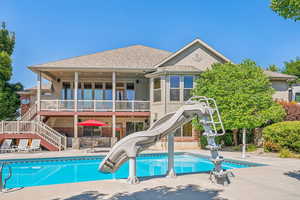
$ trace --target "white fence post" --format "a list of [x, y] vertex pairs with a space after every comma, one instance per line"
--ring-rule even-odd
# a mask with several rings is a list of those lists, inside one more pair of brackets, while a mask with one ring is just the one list
[[17, 124], [17, 132], [19, 135], [20, 131], [20, 121], [18, 119]]
[[59, 100], [57, 98], [56, 106], [56, 110], [59, 111]]
[[135, 110], [135, 102], [136, 101], [132, 100], [132, 112], [136, 111]]

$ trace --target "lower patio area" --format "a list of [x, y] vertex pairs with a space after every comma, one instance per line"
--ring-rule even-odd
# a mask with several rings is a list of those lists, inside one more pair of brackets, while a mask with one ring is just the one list
[[[289, 200], [300, 199], [300, 195], [299, 191], [300, 185], [300, 159], [284, 159], [275, 157], [269, 154], [259, 154], [249, 153], [246, 159], [241, 159], [241, 154], [234, 152], [220, 152], [227, 159], [240, 160], [264, 164], [268, 166], [255, 167], [238, 169], [234, 169], [235, 178], [231, 178], [232, 182], [229, 186], [221, 186], [213, 184], [209, 180], [209, 175], [205, 173], [199, 174], [182, 175], [175, 178], [168, 178], [162, 177], [146, 179], [141, 179], [141, 183], [137, 185], [129, 185], [123, 180], [107, 180], [54, 185], [30, 187], [18, 190], [0, 194], [1, 199], [10, 200], [20, 199], [59, 200], [77, 200], [82, 199], [89, 200], [104, 199], [125, 200], [170, 199], [175, 200], [214, 199], [236, 199], [251, 200], [256, 199]], [[0, 159], [54, 157], [75, 156], [104, 155], [107, 153], [90, 153], [86, 150], [69, 150], [62, 152], [45, 152], [30, 154], [4, 154], [0, 155]], [[200, 150], [195, 151], [185, 151], [209, 156], [209, 151]], [[157, 151], [148, 151], [148, 153], [159, 152]]]

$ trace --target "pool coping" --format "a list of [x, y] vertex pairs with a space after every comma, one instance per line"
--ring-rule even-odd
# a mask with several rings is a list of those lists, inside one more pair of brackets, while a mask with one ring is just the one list
[[[55, 161], [76, 160], [80, 160], [84, 159], [88, 160], [89, 158], [92, 159], [102, 159], [106, 156], [101, 154], [102, 155], [91, 155], [71, 156], [66, 156], [50, 157], [46, 157], [24, 158], [4, 159], [0, 159], [0, 164], [5, 163], [9, 164], [12, 163], [21, 162], [23, 163], [39, 161]], [[236, 159], [232, 159], [224, 158], [224, 162], [226, 162], [241, 165], [245, 165], [248, 167], [254, 167], [267, 166], [267, 164], [258, 163], [246, 161], [244, 161]], [[197, 157], [205, 158], [210, 160], [211, 158], [210, 156], [198, 153], [196, 153], [181, 151], [183, 152], [175, 152], [175, 155], [189, 155]], [[138, 155], [138, 157], [143, 156], [153, 156], [166, 155], [169, 153], [158, 152], [156, 153], [142, 153]]]

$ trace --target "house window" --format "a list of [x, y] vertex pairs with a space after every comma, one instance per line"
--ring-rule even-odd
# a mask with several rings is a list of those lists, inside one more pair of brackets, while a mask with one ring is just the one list
[[182, 126], [182, 136], [185, 137], [191, 137], [192, 135], [192, 123], [190, 122], [188, 123], [187, 123]]
[[64, 100], [71, 100], [73, 98], [72, 95], [71, 83], [69, 82], [63, 82], [62, 86], [61, 95], [61, 99]]
[[101, 83], [97, 83], [96, 81], [95, 85], [94, 94], [94, 99], [97, 100], [103, 100], [103, 94], [104, 96], [103, 88], [103, 84]]
[[134, 100], [135, 98], [135, 92], [134, 88], [135, 90], [134, 85], [134, 83], [127, 83], [126, 86], [126, 99], [129, 100]]
[[176, 137], [191, 137], [192, 135], [192, 123], [190, 122], [188, 123], [187, 123], [175, 130], [174, 135]]
[[154, 98], [154, 102], [160, 102], [161, 100], [161, 79], [160, 77], [158, 78], [154, 78], [154, 96], [153, 94]]
[[193, 81], [193, 76], [184, 76], [184, 101], [186, 101], [192, 97]]
[[90, 83], [84, 83], [83, 98], [83, 100], [91, 100], [93, 99], [93, 95], [92, 84]]
[[107, 82], [106, 84], [105, 82], [105, 86], [104, 99], [107, 100], [112, 100], [112, 83]]
[[83, 98], [83, 83], [78, 83], [78, 87], [77, 96], [78, 100], [82, 100]]
[[300, 93], [295, 93], [295, 100], [296, 102], [300, 102]]
[[83, 129], [83, 136], [86, 137], [101, 136], [101, 132], [99, 127], [89, 126], [84, 126]]
[[128, 135], [135, 132], [143, 131], [144, 129], [144, 123], [142, 122], [126, 122], [126, 135]]
[[25, 98], [21, 99], [21, 104], [24, 104], [25, 105], [30, 103], [30, 99], [28, 98]]
[[170, 76], [170, 101], [180, 101], [180, 76]]

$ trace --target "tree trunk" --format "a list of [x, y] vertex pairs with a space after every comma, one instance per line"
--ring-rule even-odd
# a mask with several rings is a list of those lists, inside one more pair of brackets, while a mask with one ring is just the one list
[[235, 146], [239, 145], [238, 144], [238, 129], [234, 129], [233, 131], [232, 129], [233, 135], [233, 141]]

